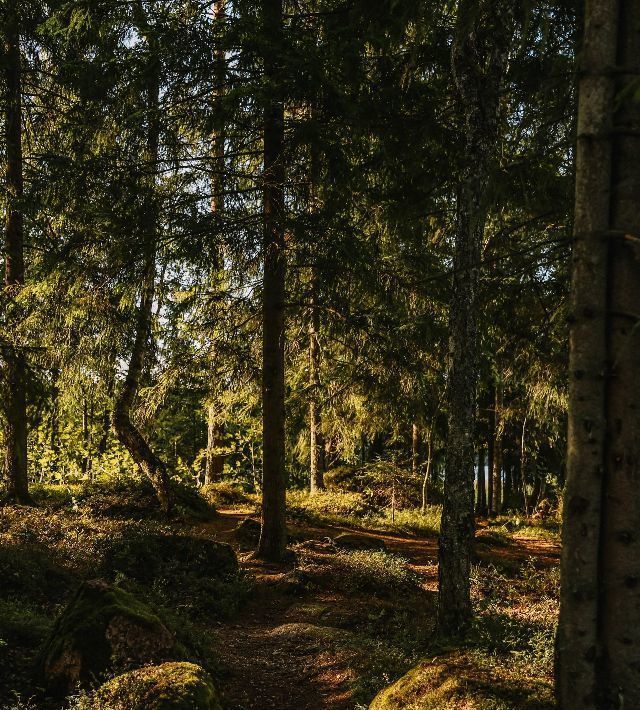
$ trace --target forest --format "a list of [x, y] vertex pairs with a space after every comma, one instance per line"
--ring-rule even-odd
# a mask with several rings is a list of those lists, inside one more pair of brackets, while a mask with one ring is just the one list
[[0, 137], [3, 279], [0, 306], [0, 709], [11, 710], [635, 710], [640, 700], [640, 2], [627, 0], [0, 0]]

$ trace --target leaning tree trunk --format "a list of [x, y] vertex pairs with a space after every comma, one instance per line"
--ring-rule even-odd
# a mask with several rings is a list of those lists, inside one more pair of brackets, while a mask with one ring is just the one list
[[[5, 11], [4, 36], [5, 119], [6, 159], [6, 217], [4, 250], [5, 266], [5, 298], [8, 302], [8, 330], [12, 329], [9, 321], [15, 316], [15, 301], [24, 287], [24, 222], [21, 202], [23, 197], [22, 114], [21, 63], [18, 16], [16, 1], [12, 0]], [[4, 409], [5, 413], [5, 471], [8, 478], [8, 491], [11, 498], [22, 504], [32, 504], [28, 488], [27, 449], [27, 408], [26, 404], [27, 366], [25, 354], [19, 345], [7, 344], [5, 354], [5, 376], [6, 380]]]
[[561, 605], [557, 644], [557, 698], [562, 710], [640, 707], [640, 500], [640, 270], [640, 106], [635, 89], [640, 69], [640, 4], [618, 0], [586, 3], [584, 43], [582, 48], [579, 93], [570, 344], [570, 375], [567, 477], [564, 496]]
[[439, 545], [439, 584], [438, 631], [444, 634], [459, 634], [468, 627], [472, 616], [470, 589], [471, 550], [474, 531], [474, 459], [476, 388], [478, 379], [477, 297], [482, 241], [487, 208], [486, 186], [489, 179], [490, 165], [496, 146], [499, 106], [499, 90], [509, 47], [512, 10], [509, 3], [486, 0], [459, 0], [457, 12], [456, 34], [452, 50], [452, 60], [458, 103], [466, 124], [465, 154], [458, 194], [453, 263], [453, 286], [450, 310], [450, 341], [448, 401], [449, 418], [443, 507]]
[[265, 43], [264, 70], [266, 86], [264, 116], [263, 233], [263, 341], [262, 376], [263, 434], [263, 470], [261, 532], [257, 553], [261, 558], [278, 561], [284, 557], [286, 545], [285, 406], [285, 278], [286, 274], [284, 176], [284, 110], [279, 62], [283, 41], [283, 0], [262, 0], [263, 28]]
[[141, 470], [150, 479], [163, 510], [169, 515], [172, 508], [167, 470], [163, 461], [155, 454], [147, 441], [132, 421], [131, 411], [139, 386], [149, 348], [152, 322], [156, 269], [156, 255], [158, 243], [158, 216], [155, 191], [159, 146], [160, 127], [159, 116], [160, 70], [157, 48], [152, 37], [147, 37], [149, 60], [147, 80], [147, 112], [148, 128], [146, 158], [147, 177], [145, 181], [144, 229], [142, 237], [144, 241], [144, 268], [142, 276], [140, 301], [137, 314], [134, 342], [123, 386], [115, 401], [113, 416], [113, 428], [120, 442], [128, 451]]

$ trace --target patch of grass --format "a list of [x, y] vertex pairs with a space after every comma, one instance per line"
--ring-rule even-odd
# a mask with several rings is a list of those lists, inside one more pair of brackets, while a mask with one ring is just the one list
[[366, 551], [354, 550], [352, 551], [338, 551], [334, 557], [333, 566], [337, 584], [348, 590], [366, 592], [382, 596], [388, 596], [404, 592], [416, 592], [420, 587], [420, 578], [407, 567], [407, 561], [403, 558], [383, 551], [371, 550]]
[[17, 645], [22, 646], [35, 646], [42, 642], [48, 633], [52, 625], [51, 615], [45, 609], [36, 606], [28, 599], [7, 598], [9, 599], [0, 599], [0, 638], [2, 645], [7, 646]]
[[441, 506], [428, 506], [423, 514], [420, 508], [408, 508], [396, 510], [393, 522], [391, 510], [387, 509], [383, 511], [374, 519], [377, 526], [383, 529], [399, 532], [407, 532], [418, 536], [429, 537], [439, 535], [441, 514], [442, 510]]
[[391, 510], [387, 508], [376, 508], [364, 493], [352, 492], [325, 491], [312, 495], [304, 491], [288, 491], [287, 496], [287, 507], [289, 515], [297, 520], [311, 524], [319, 524], [354, 527], [380, 531], [389, 531], [413, 534], [419, 536], [431, 536], [439, 534], [441, 506], [428, 506], [423, 514], [419, 508], [396, 509], [393, 521]]
[[240, 484], [229, 481], [221, 481], [204, 486], [200, 489], [200, 493], [204, 499], [210, 502], [217, 507], [226, 507], [239, 506], [256, 508], [260, 502], [255, 494], [247, 493]]
[[289, 514], [296, 519], [312, 523], [351, 524], [359, 522], [371, 512], [371, 508], [363, 494], [355, 492], [346, 492], [324, 491], [312, 495], [304, 491], [287, 491], [287, 507]]

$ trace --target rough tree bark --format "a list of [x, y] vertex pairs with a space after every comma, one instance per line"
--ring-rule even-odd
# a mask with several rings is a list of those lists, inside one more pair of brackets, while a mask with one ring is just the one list
[[453, 288], [450, 308], [449, 403], [449, 427], [447, 443], [443, 509], [439, 545], [439, 601], [437, 627], [441, 634], [459, 634], [468, 627], [472, 616], [470, 589], [471, 550], [474, 531], [474, 459], [476, 388], [478, 379], [477, 298], [482, 241], [487, 208], [486, 188], [496, 144], [499, 109], [499, 91], [510, 42], [513, 10], [510, 3], [497, 0], [459, 0], [455, 36], [452, 49], [452, 62], [458, 104], [466, 122], [465, 152], [458, 194], [453, 264]]
[[[22, 208], [23, 190], [22, 119], [21, 61], [18, 14], [16, 0], [10, 0], [5, 10], [4, 33], [5, 134], [6, 144], [6, 216], [4, 249], [5, 267], [5, 298], [8, 304], [8, 320], [14, 308], [12, 303], [19, 295], [24, 286], [25, 273], [24, 260], [24, 220]], [[5, 471], [8, 478], [8, 495], [20, 504], [32, 504], [28, 486], [27, 435], [27, 407], [26, 400], [27, 378], [27, 365], [24, 351], [18, 346], [9, 343], [4, 352], [6, 385], [4, 406], [5, 416]]]
[[285, 289], [286, 263], [284, 183], [284, 107], [281, 86], [279, 58], [283, 43], [283, 0], [262, 0], [263, 33], [265, 44], [264, 60], [265, 90], [264, 122], [263, 225], [263, 315], [262, 398], [263, 412], [263, 470], [261, 530], [257, 556], [274, 561], [282, 561], [286, 546], [285, 406]]
[[569, 418], [567, 476], [564, 499], [561, 604], [557, 644], [556, 688], [559, 706], [564, 710], [640, 707], [640, 491], [640, 253], [640, 108], [634, 91], [640, 71], [640, 4], [621, 0], [586, 2], [584, 39], [580, 70], [571, 312]]
[[[217, 115], [216, 127], [212, 135], [211, 158], [211, 211], [214, 216], [221, 218], [224, 212], [225, 169], [225, 145], [226, 135], [221, 106], [221, 102], [224, 96], [226, 77], [226, 67], [224, 46], [219, 42], [213, 49], [213, 65], [214, 85], [213, 100]], [[204, 485], [220, 480], [224, 469], [225, 457], [221, 450], [225, 443], [225, 425], [220, 416], [220, 408], [212, 401], [207, 408], [207, 445], [205, 461]], [[226, 0], [215, 0], [213, 4], [213, 20], [216, 25], [222, 26], [226, 20]], [[218, 249], [213, 270], [219, 274], [225, 268], [222, 250]]]
[[164, 512], [170, 515], [172, 508], [167, 470], [164, 463], [156, 454], [131, 419], [131, 411], [139, 386], [149, 348], [149, 341], [151, 333], [156, 272], [156, 256], [158, 245], [158, 215], [155, 192], [159, 147], [160, 129], [159, 106], [160, 78], [160, 62], [155, 41], [141, 17], [140, 30], [146, 37], [149, 55], [147, 70], [146, 104], [147, 124], [147, 142], [145, 160], [145, 187], [146, 191], [143, 220], [144, 264], [141, 282], [141, 291], [135, 328], [135, 337], [124, 383], [116, 399], [113, 416], [113, 428], [120, 442], [129, 452], [135, 462], [151, 482]]

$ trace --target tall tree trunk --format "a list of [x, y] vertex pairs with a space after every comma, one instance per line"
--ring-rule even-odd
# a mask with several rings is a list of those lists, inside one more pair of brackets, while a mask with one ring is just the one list
[[492, 377], [489, 386], [488, 399], [489, 405], [487, 410], [488, 422], [487, 451], [487, 514], [490, 518], [494, 515], [493, 504], [493, 476], [496, 420], [495, 419], [495, 385]]
[[559, 706], [564, 710], [640, 707], [640, 605], [637, 600], [640, 581], [640, 377], [640, 209], [640, 109], [634, 89], [640, 70], [640, 4], [618, 0], [586, 2], [585, 29], [579, 85], [578, 132], [571, 310], [569, 419], [567, 477], [564, 497], [561, 605], [557, 644], [557, 693]]
[[283, 0], [262, 0], [263, 28], [265, 44], [264, 69], [266, 86], [264, 116], [263, 233], [263, 347], [262, 372], [263, 438], [263, 472], [261, 532], [257, 553], [261, 558], [278, 561], [283, 558], [286, 546], [285, 405], [285, 289], [286, 263], [284, 181], [284, 106], [282, 97], [279, 55], [283, 47]]
[[319, 321], [317, 273], [313, 266], [311, 276], [310, 290], [311, 294], [309, 332], [309, 389], [310, 393], [309, 408], [310, 448], [310, 488], [312, 494], [325, 489], [324, 478], [325, 465], [324, 446], [324, 439], [321, 428], [320, 385], [320, 349], [318, 339]]
[[[21, 59], [17, 5], [15, 0], [9, 0], [5, 15], [4, 30], [5, 133], [6, 145], [6, 216], [4, 254], [5, 262], [5, 297], [9, 302], [8, 310], [11, 318], [15, 307], [11, 302], [18, 297], [24, 286], [25, 271], [24, 264], [24, 221], [22, 209], [23, 191], [22, 117]], [[9, 496], [20, 504], [32, 504], [28, 486], [27, 453], [27, 411], [26, 407], [27, 365], [24, 352], [20, 347], [9, 344], [5, 354], [6, 371], [5, 418], [5, 469], [8, 479]]]
[[502, 500], [503, 502], [502, 487], [503, 453], [503, 439], [504, 427], [502, 410], [503, 406], [503, 386], [501, 382], [497, 382], [495, 388], [494, 413], [494, 443], [492, 476], [493, 480], [492, 493], [493, 491], [492, 510], [495, 515], [499, 515], [502, 511]]
[[52, 374], [50, 424], [50, 445], [52, 458], [51, 463], [51, 471], [54, 475], [58, 472], [59, 468], [60, 439], [59, 424], [60, 419], [59, 404], [59, 396], [60, 392], [59, 385], [59, 379], [60, 373], [58, 369], [53, 369]]
[[82, 436], [83, 456], [81, 464], [81, 469], [83, 474], [87, 473], [89, 469], [89, 455], [88, 451], [89, 447], [89, 420], [87, 395], [85, 391], [83, 391], [82, 402]]
[[[226, 134], [222, 106], [222, 101], [225, 93], [226, 73], [225, 48], [218, 42], [213, 51], [213, 69], [214, 83], [213, 100], [216, 117], [216, 125], [211, 138], [211, 200], [210, 205], [212, 214], [220, 219], [223, 217], [225, 205], [224, 199], [225, 181], [225, 148]], [[225, 456], [221, 449], [225, 443], [226, 426], [221, 417], [220, 407], [211, 401], [207, 409], [207, 443], [204, 480], [205, 485], [220, 480], [224, 469]], [[213, 0], [213, 21], [220, 29], [226, 20], [226, 0]], [[224, 268], [224, 256], [221, 248], [216, 250], [214, 269], [217, 278]], [[221, 28], [218, 37], [222, 36]]]
[[485, 468], [485, 461], [484, 448], [480, 445], [478, 453], [478, 464], [477, 487], [477, 493], [476, 514], [483, 517], [487, 515], [486, 487]]
[[437, 627], [441, 634], [458, 634], [468, 628], [472, 615], [470, 588], [471, 550], [474, 531], [474, 459], [476, 388], [478, 379], [477, 298], [482, 240], [487, 209], [486, 186], [496, 142], [499, 110], [499, 91], [511, 36], [511, 16], [513, 11], [509, 3], [495, 0], [459, 0], [457, 11], [456, 33], [452, 49], [452, 60], [458, 103], [466, 124], [465, 154], [458, 194], [453, 263], [453, 285], [450, 315], [449, 429], [447, 442], [444, 496], [439, 547], [439, 601]]
[[131, 419], [131, 411], [148, 353], [152, 322], [152, 311], [155, 291], [156, 259], [158, 244], [158, 213], [155, 194], [160, 132], [159, 103], [160, 81], [160, 62], [155, 40], [152, 36], [147, 35], [149, 62], [147, 70], [147, 146], [145, 159], [147, 175], [144, 187], [146, 191], [143, 235], [144, 243], [144, 267], [142, 276], [140, 301], [137, 316], [134, 342], [124, 383], [115, 403], [113, 417], [113, 427], [118, 438], [144, 474], [150, 479], [162, 508], [167, 514], [171, 514], [172, 504], [170, 495], [168, 474], [164, 463], [156, 454]]

